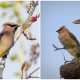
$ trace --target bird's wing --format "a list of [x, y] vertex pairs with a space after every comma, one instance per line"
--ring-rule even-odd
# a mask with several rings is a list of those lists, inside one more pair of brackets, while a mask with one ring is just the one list
[[69, 31], [70, 37], [78, 44], [76, 45], [80, 45], [80, 44], [76, 37], [70, 32]]

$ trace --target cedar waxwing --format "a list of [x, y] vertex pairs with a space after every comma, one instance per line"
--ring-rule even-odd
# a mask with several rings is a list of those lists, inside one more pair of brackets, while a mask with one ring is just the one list
[[13, 46], [14, 42], [14, 36], [15, 32], [19, 26], [19, 25], [9, 22], [3, 24], [3, 29], [1, 33], [0, 34], [0, 57], [3, 58], [6, 56], [6, 58], [9, 51], [9, 49]]
[[61, 28], [56, 31], [57, 32], [59, 33], [59, 37], [60, 41], [64, 47], [72, 56], [76, 57], [80, 57], [80, 45], [78, 41], [74, 35], [64, 26], [61, 27]]

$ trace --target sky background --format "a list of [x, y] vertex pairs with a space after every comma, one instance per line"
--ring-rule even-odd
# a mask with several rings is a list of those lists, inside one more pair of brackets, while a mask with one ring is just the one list
[[62, 53], [62, 51], [65, 56], [66, 60], [71, 60], [73, 58], [66, 50], [54, 51], [53, 43], [58, 47], [63, 47], [60, 42], [58, 38], [58, 33], [55, 31], [58, 29], [63, 25], [64, 25], [73, 33], [74, 33], [78, 40], [80, 41], [80, 26], [78, 23], [77, 25], [72, 23], [72, 21], [73, 21], [80, 18], [80, 2], [78, 1], [45, 1], [41, 2], [41, 78], [52, 79], [59, 79], [60, 77], [60, 72], [59, 74], [60, 67], [63, 63], [64, 65], [64, 59]]
[[[36, 43], [39, 43], [40, 45], [40, 19], [39, 17], [38, 21], [37, 21], [31, 25], [31, 27], [29, 29], [30, 32], [32, 33], [33, 37], [37, 39], [36, 41], [31, 41], [27, 40], [22, 34], [21, 36], [17, 42], [14, 46], [10, 51], [10, 52], [6, 61], [6, 66], [3, 73], [3, 78], [6, 79], [17, 79], [20, 77], [16, 77], [15, 74], [16, 71], [20, 71], [21, 69], [21, 62], [19, 60], [14, 62], [10, 61], [10, 56], [16, 53], [20, 58], [21, 59], [23, 60], [22, 62], [26, 61], [24, 60], [28, 61], [29, 61], [29, 54], [31, 46], [32, 45]], [[8, 19], [9, 15], [10, 17], [13, 12], [14, 11], [10, 8], [5, 10], [6, 9], [1, 9], [0, 7], [0, 13], [4, 12], [5, 11], [9, 12], [8, 13], [4, 18], [0, 18], [0, 30], [1, 32], [3, 28], [2, 25], [3, 23], [8, 22], [12, 22], [16, 23], [16, 18], [12, 19]], [[20, 13], [24, 20], [24, 23], [27, 18], [28, 14], [27, 15], [27, 10], [25, 10], [23, 4], [20, 8], [19, 6], [19, 10], [22, 12]], [[30, 73], [35, 69], [39, 67], [40, 67], [40, 56], [37, 61], [37, 64], [34, 64], [34, 62], [28, 72], [28, 75]], [[40, 13], [40, 5], [38, 5], [35, 10], [33, 15], [35, 16], [36, 15], [39, 13]], [[40, 70], [39, 70], [32, 75], [36, 76], [40, 76]], [[28, 1], [29, 2], [24, 2], [24, 4], [26, 4], [30, 2]], [[26, 52], [26, 55], [22, 54], [25, 52]], [[17, 5], [16, 3], [15, 5]]]

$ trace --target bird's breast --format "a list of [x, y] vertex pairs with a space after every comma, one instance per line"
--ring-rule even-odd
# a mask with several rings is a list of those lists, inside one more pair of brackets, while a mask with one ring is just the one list
[[72, 39], [68, 33], [62, 33], [64, 34], [60, 34], [59, 37], [60, 41], [63, 45], [63, 46], [67, 48], [72, 47], [77, 44], [75, 43], [76, 42]]
[[69, 53], [73, 56], [77, 56], [79, 54], [80, 56], [80, 48], [78, 47], [75, 47], [67, 49]]
[[14, 34], [5, 35], [7, 34], [3, 35], [3, 37], [1, 39], [0, 44], [0, 48], [4, 53], [9, 50], [12, 45], [13, 45], [14, 41]]

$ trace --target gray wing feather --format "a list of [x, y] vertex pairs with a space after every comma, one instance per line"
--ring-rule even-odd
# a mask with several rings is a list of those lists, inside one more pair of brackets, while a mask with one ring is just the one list
[[78, 46], [80, 44], [76, 37], [73, 35], [75, 34], [73, 34], [70, 32], [69, 31], [70, 36], [77, 44]]

